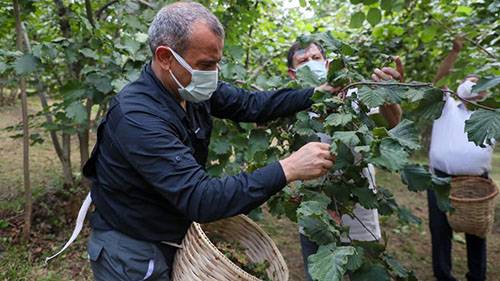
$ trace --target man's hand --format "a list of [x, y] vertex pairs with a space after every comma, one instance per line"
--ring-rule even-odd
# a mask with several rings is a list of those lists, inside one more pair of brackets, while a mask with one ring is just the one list
[[305, 145], [288, 157], [280, 161], [284, 173], [288, 183], [297, 180], [308, 180], [317, 178], [327, 173], [329, 169], [333, 166], [335, 159], [330, 152], [330, 145], [328, 144], [316, 142], [312, 142]]
[[376, 68], [371, 76], [373, 81], [379, 82], [385, 80], [394, 80], [402, 82], [404, 81], [404, 68], [400, 58], [397, 56], [393, 58], [396, 65], [396, 69], [389, 67], [384, 67], [381, 69]]
[[[390, 80], [394, 80], [402, 82], [404, 81], [404, 68], [402, 63], [399, 57], [395, 56], [393, 59], [396, 65], [396, 69], [389, 67], [384, 67], [381, 69], [376, 68], [372, 75], [372, 79], [377, 82]], [[386, 119], [390, 128], [394, 127], [399, 123], [401, 119], [402, 113], [401, 107], [397, 104], [387, 104], [380, 106], [380, 112], [382, 116]]]
[[325, 83], [319, 86], [314, 89], [315, 93], [317, 91], [321, 91], [328, 92], [333, 94], [337, 94], [338, 96], [342, 98], [342, 93], [340, 92], [341, 88], [339, 87], [333, 87], [327, 83]]

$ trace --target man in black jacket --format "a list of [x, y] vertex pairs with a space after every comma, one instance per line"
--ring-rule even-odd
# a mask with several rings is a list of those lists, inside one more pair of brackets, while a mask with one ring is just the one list
[[248, 212], [263, 203], [291, 181], [312, 179], [324, 175], [334, 162], [327, 144], [309, 143], [290, 156], [253, 172], [212, 179], [205, 170], [213, 116], [241, 122], [261, 122], [293, 114], [311, 106], [310, 97], [315, 89], [294, 90], [284, 89], [272, 92], [249, 92], [217, 80], [217, 65], [222, 56], [224, 31], [216, 17], [200, 4], [188, 2], [179, 2], [165, 7], [159, 11], [149, 29], [149, 40], [153, 58], [143, 69], [139, 78], [125, 87], [110, 103], [109, 110], [98, 129], [98, 139], [91, 158], [84, 168], [84, 174], [92, 180], [91, 196], [96, 208], [90, 219], [93, 230], [87, 247], [95, 280], [168, 280], [177, 246], [182, 240], [192, 222], [208, 222]]

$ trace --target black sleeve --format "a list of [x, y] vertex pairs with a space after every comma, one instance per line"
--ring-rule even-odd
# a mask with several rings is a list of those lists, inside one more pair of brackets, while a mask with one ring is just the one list
[[314, 88], [296, 90], [292, 89], [282, 89], [275, 91], [270, 91], [252, 92], [221, 82], [210, 100], [211, 112], [214, 117], [229, 119], [239, 122], [265, 122], [279, 117], [283, 117], [291, 115], [299, 111], [309, 108], [312, 104], [311, 97], [314, 91]]
[[220, 178], [211, 178], [197, 162], [192, 154], [191, 149], [182, 143], [167, 122], [155, 116], [141, 112], [126, 115], [119, 123], [115, 131], [115, 139], [126, 158], [145, 180], [177, 209], [191, 220], [203, 223], [248, 212], [263, 203], [286, 185], [286, 178], [279, 162], [272, 163], [251, 173], [241, 173], [237, 175]]

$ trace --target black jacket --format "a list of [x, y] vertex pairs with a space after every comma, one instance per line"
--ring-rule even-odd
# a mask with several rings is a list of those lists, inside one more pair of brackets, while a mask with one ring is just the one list
[[103, 230], [114, 229], [139, 240], [181, 242], [192, 221], [208, 222], [250, 211], [264, 202], [286, 185], [286, 180], [280, 164], [276, 162], [253, 172], [218, 178], [211, 178], [205, 170], [212, 125], [212, 116], [229, 119], [239, 122], [260, 122], [291, 114], [309, 107], [313, 89], [297, 90], [286, 89], [270, 92], [249, 92], [221, 82], [210, 100], [199, 103], [187, 103], [186, 112], [155, 76], [148, 63], [138, 79], [127, 86], [111, 100], [107, 114], [98, 128], [98, 140], [91, 157], [84, 167], [84, 175], [92, 180], [91, 196], [97, 210], [91, 215], [91, 227]]

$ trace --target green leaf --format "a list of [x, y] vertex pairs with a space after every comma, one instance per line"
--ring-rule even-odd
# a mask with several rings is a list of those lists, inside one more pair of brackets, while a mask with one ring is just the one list
[[378, 205], [378, 210], [381, 215], [390, 215], [392, 214], [399, 209], [399, 207], [395, 200], [394, 195], [387, 189], [383, 187], [379, 186], [378, 187], [377, 197]]
[[380, 264], [376, 263], [374, 264], [365, 264], [359, 269], [352, 274], [350, 280], [353, 281], [391, 281], [391, 279], [384, 266]]
[[401, 207], [397, 209], [397, 214], [400, 221], [401, 222], [405, 224], [411, 224], [420, 225], [421, 223], [421, 219], [413, 214], [410, 209], [403, 207]]
[[495, 111], [490, 110], [478, 109], [471, 116], [465, 123], [465, 130], [467, 134], [469, 141], [474, 142], [477, 146], [485, 147], [485, 144], [492, 145], [494, 144], [493, 140], [498, 140], [500, 137], [500, 109], [496, 109]]
[[363, 2], [363, 0], [351, 0], [349, 1], [353, 4], [359, 4]]
[[363, 0], [363, 4], [367, 6], [378, 2], [380, 0]]
[[320, 202], [314, 201], [303, 201], [297, 211], [298, 225], [301, 227], [303, 234], [307, 236], [310, 240], [315, 242], [320, 245], [336, 242], [340, 234], [339, 230], [335, 228], [335, 223], [326, 210], [327, 206]]
[[373, 133], [374, 138], [378, 139], [382, 139], [390, 135], [389, 134], [389, 133], [385, 127], [377, 127], [372, 130], [372, 135]]
[[427, 27], [420, 33], [420, 37], [422, 41], [422, 42], [427, 43], [431, 42], [433, 40], [437, 33], [438, 29], [438, 27], [434, 25]]
[[484, 78], [480, 79], [477, 83], [477, 84], [472, 87], [472, 92], [475, 93], [481, 92], [497, 86], [499, 83], [500, 85], [500, 76], [494, 76], [496, 77]]
[[371, 89], [370, 87], [364, 86], [358, 90], [358, 96], [361, 102], [365, 104], [368, 108], [374, 108], [383, 105], [385, 102], [384, 91], [380, 88]]
[[348, 146], [356, 146], [360, 141], [359, 137], [356, 135], [356, 131], [337, 131], [336, 133], [335, 131], [332, 137], [332, 138], [341, 142]]
[[74, 121], [79, 124], [83, 124], [86, 122], [87, 118], [87, 113], [85, 108], [82, 104], [82, 103], [78, 101], [73, 101], [66, 109], [66, 116]]
[[445, 212], [452, 210], [451, 202], [450, 201], [449, 197], [451, 189], [451, 177], [446, 178], [442, 178], [434, 176], [432, 178], [432, 189], [434, 192], [436, 196], [438, 208], [442, 211]]
[[84, 48], [78, 51], [85, 56], [85, 57], [90, 58], [97, 60], [99, 56], [98, 55], [95, 51], [88, 48]]
[[346, 265], [347, 270], [352, 271], [354, 271], [358, 269], [362, 266], [364, 257], [364, 249], [361, 247], [355, 247], [355, 251], [358, 253], [348, 257], [348, 262]]
[[353, 114], [349, 113], [332, 113], [324, 120], [325, 125], [336, 126], [344, 126], [351, 122], [354, 116]]
[[308, 260], [309, 272], [314, 280], [325, 281], [342, 281], [343, 277], [347, 270], [347, 266], [350, 257], [357, 255], [356, 249], [351, 246], [344, 246], [338, 247], [334, 244], [320, 246], [316, 254], [309, 256]]
[[110, 78], [106, 76], [100, 75], [96, 73], [92, 73], [87, 76], [86, 81], [86, 82], [91, 84], [92, 85], [100, 92], [104, 94], [106, 94], [112, 91], [113, 87], [112, 82]]
[[381, 0], [380, 6], [382, 10], [389, 11], [392, 9], [393, 0]]
[[337, 151], [335, 165], [335, 169], [342, 169], [351, 166], [354, 162], [354, 156], [350, 148], [341, 142], [338, 146]]
[[353, 242], [352, 240], [352, 245], [356, 247], [356, 249], [361, 248], [363, 249], [363, 254], [365, 258], [365, 260], [370, 260], [379, 259], [384, 252], [385, 250], [385, 245], [381, 243], [378, 241], [358, 241], [354, 240]]
[[443, 94], [440, 89], [432, 88], [433, 89], [426, 90], [425, 94], [418, 104], [416, 109], [414, 111], [414, 119], [421, 121], [432, 121], [440, 117], [445, 103], [443, 99]]
[[226, 138], [215, 138], [211, 145], [211, 150], [215, 152], [218, 155], [222, 155], [227, 153], [231, 151], [231, 145]]
[[370, 9], [367, 14], [366, 20], [373, 26], [377, 25], [381, 20], [382, 17], [381, 12], [378, 8], [370, 8]]
[[16, 59], [13, 65], [14, 65], [14, 69], [17, 75], [25, 75], [33, 72], [36, 68], [38, 64], [38, 59], [32, 55], [30, 54], [24, 54], [24, 55]]
[[0, 62], [0, 74], [4, 73], [7, 69], [8, 68], [7, 64], [6, 64], [2, 62]]
[[316, 134], [316, 132], [321, 132], [323, 128], [323, 125], [315, 119], [310, 117], [308, 113], [304, 111], [297, 113], [296, 118], [298, 120], [294, 123], [293, 130], [298, 134], [304, 136], [311, 136]]
[[414, 192], [423, 191], [428, 189], [432, 187], [432, 176], [427, 167], [417, 164], [411, 164], [405, 166], [400, 172], [401, 179], [403, 183], [407, 185], [409, 190]]
[[409, 275], [409, 273], [407, 269], [397, 260], [393, 257], [387, 254], [384, 254], [383, 257], [384, 262], [388, 265], [392, 272], [398, 277], [403, 278], [407, 278]]
[[380, 144], [379, 149], [378, 155], [369, 157], [369, 162], [376, 166], [387, 169], [391, 171], [397, 171], [403, 168], [408, 161], [408, 154], [401, 145], [397, 142], [391, 139], [383, 139]]
[[135, 35], [135, 40], [140, 43], [146, 43], [148, 39], [148, 34], [141, 32], [137, 32]]
[[403, 119], [399, 124], [388, 132], [390, 136], [404, 146], [411, 150], [416, 150], [420, 148], [419, 140], [418, 135], [413, 122], [406, 119]]
[[360, 205], [367, 209], [373, 209], [377, 207], [378, 206], [376, 198], [376, 194], [367, 186], [365, 187], [353, 188], [351, 191], [353, 195], [355, 195], [358, 199], [358, 203], [359, 201]]
[[365, 15], [363, 12], [359, 11], [351, 15], [350, 23], [350, 27], [353, 28], [358, 28], [362, 26], [365, 19]]
[[296, 74], [299, 84], [303, 87], [315, 87], [321, 84], [322, 84], [323, 81], [319, 79], [317, 75], [308, 67], [303, 67], [299, 69], [298, 69]]
[[264, 130], [260, 129], [255, 129], [251, 131], [249, 138], [251, 140], [253, 140], [249, 142], [248, 148], [245, 152], [245, 158], [251, 161], [256, 161], [258, 152], [264, 152], [268, 149], [269, 145], [268, 135], [267, 134]]
[[60, 93], [63, 97], [66, 102], [69, 103], [73, 101], [78, 100], [86, 96], [86, 92], [84, 87], [80, 81], [76, 80], [70, 80], [65, 82], [67, 83], [60, 88]]

